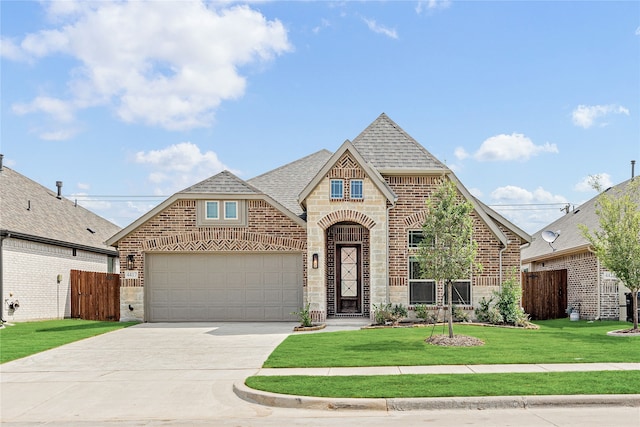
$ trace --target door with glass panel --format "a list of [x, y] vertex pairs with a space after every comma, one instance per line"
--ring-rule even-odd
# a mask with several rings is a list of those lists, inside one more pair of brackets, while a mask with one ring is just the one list
[[361, 313], [361, 277], [360, 254], [361, 250], [360, 245], [336, 245], [336, 266], [337, 300], [337, 313]]

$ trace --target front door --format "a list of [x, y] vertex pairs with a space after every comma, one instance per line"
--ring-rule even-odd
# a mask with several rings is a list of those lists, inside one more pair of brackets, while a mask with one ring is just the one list
[[337, 245], [336, 250], [337, 302], [337, 313], [361, 313], [361, 289], [360, 266], [360, 245]]

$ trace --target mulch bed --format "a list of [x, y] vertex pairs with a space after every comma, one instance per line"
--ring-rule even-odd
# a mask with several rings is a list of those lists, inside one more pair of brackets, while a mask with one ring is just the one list
[[446, 335], [434, 335], [424, 340], [428, 343], [434, 345], [444, 346], [467, 347], [480, 346], [484, 345], [484, 341], [474, 337], [462, 335], [454, 335], [453, 339]]

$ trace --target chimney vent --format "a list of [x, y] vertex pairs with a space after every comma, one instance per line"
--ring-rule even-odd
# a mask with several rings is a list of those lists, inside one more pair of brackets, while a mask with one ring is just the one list
[[0, 171], [4, 170], [3, 169], [3, 159], [4, 155], [2, 154], [0, 154]]
[[63, 182], [61, 181], [56, 181], [57, 193], [57, 198], [60, 199], [62, 198], [62, 188]]
[[636, 161], [635, 160], [631, 160], [631, 178], [633, 179], [635, 176], [635, 165]]

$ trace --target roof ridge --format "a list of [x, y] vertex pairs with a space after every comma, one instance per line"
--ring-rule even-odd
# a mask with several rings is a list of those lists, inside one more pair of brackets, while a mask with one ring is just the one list
[[330, 155], [334, 153], [326, 149], [322, 149], [315, 152], [302, 157], [280, 166], [274, 169], [264, 172], [261, 174], [251, 178], [246, 181], [248, 182], [261, 178], [266, 175], [279, 171], [297, 163], [301, 162], [319, 154], [324, 152]]

